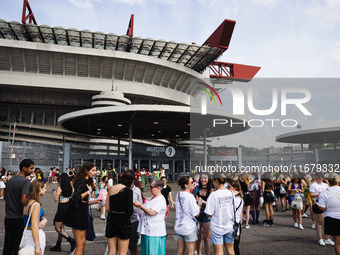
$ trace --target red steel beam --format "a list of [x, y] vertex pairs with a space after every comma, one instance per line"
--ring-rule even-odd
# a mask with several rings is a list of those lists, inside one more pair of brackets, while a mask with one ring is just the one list
[[[25, 24], [26, 24], [27, 19], [29, 23], [35, 23], [33, 24], [37, 25], [37, 23], [32, 10], [28, 1], [29, 0], [24, 0], [23, 3], [22, 21], [23, 26]], [[29, 13], [26, 16], [26, 13], [27, 9]]]
[[223, 52], [227, 50], [229, 47], [229, 43], [230, 43], [233, 32], [236, 22], [237, 21], [225, 19], [220, 25], [210, 36], [203, 44], [202, 46], [206, 45], [212, 48], [215, 47], [222, 48]]
[[253, 66], [238, 64], [222, 62], [215, 61], [209, 66], [210, 70], [210, 78], [220, 78], [237, 81], [249, 82], [257, 73], [261, 68], [262, 67]]
[[128, 28], [126, 33], [127, 37], [128, 35], [131, 39], [133, 36], [134, 20], [134, 14], [131, 14], [131, 16]]

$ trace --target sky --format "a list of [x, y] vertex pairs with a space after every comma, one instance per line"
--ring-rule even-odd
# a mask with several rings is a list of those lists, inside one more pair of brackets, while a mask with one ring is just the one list
[[[36, 19], [39, 25], [60, 26], [67, 28], [86, 29], [121, 35], [126, 33], [131, 13], [135, 15], [134, 36], [147, 37], [171, 41], [202, 44], [221, 23], [225, 19], [231, 19], [236, 21], [234, 32], [228, 49], [218, 61], [260, 66], [261, 68], [255, 78], [340, 78], [340, 0], [228, 0], [75, 0], [28, 0], [31, 6]], [[339, 125], [340, 115], [336, 110], [329, 110], [331, 106], [335, 107], [339, 97], [339, 82], [323, 83], [319, 81], [309, 87], [313, 96], [307, 106], [313, 108], [312, 117], [306, 118], [301, 116], [302, 130], [327, 126]], [[266, 129], [258, 130], [251, 129], [247, 131], [248, 141], [241, 142], [246, 146], [282, 146], [283, 144], [275, 143], [275, 136], [284, 133], [289, 130]], [[0, 7], [1, 13], [0, 18], [9, 21], [15, 20], [20, 22], [22, 10], [22, 0], [0, 0]], [[220, 138], [217, 144], [222, 145], [236, 146], [241, 144], [240, 140], [241, 135]], [[256, 85], [259, 92], [268, 86], [264, 83], [256, 83], [255, 81], [242, 86], [251, 86]], [[258, 103], [266, 105], [271, 97], [258, 97]]]

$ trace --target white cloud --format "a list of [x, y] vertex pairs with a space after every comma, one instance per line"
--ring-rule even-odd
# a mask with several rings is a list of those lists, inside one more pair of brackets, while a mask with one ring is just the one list
[[68, 0], [72, 5], [78, 8], [85, 9], [92, 9], [95, 2], [99, 2], [101, 0]]
[[340, 41], [336, 41], [338, 42], [335, 42], [333, 48], [330, 50], [329, 55], [331, 58], [339, 64], [340, 64]]
[[311, 19], [315, 20], [317, 25], [320, 27], [318, 28], [326, 29], [330, 29], [337, 25], [340, 20], [340, 1], [336, 0], [326, 0], [322, 1], [314, 1], [314, 4], [310, 4], [309, 7], [308, 11], [307, 11]]

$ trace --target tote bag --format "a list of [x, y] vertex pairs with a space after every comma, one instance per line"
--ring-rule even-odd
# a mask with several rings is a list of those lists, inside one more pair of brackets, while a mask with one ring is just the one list
[[96, 236], [94, 231], [93, 220], [91, 208], [88, 212], [88, 225], [86, 233], [86, 240], [91, 241], [93, 241], [94, 240]]

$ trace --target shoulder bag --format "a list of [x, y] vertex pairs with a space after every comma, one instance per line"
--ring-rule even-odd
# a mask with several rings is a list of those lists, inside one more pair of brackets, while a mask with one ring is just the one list
[[233, 203], [234, 219], [234, 223], [233, 228], [234, 234], [233, 232], [234, 240], [239, 240], [241, 232], [241, 225], [240, 223], [236, 221], [236, 212], [240, 207], [242, 204], [243, 200], [241, 198], [241, 201], [238, 207], [235, 210], [234, 195], [233, 193]]
[[35, 247], [33, 246], [27, 246], [23, 248], [21, 248], [23, 240], [24, 240], [25, 235], [27, 231], [28, 224], [30, 220], [33, 210], [34, 205], [38, 202], [34, 202], [32, 205], [31, 211], [29, 215], [29, 217], [27, 221], [26, 226], [23, 233], [19, 247], [18, 255], [34, 255], [35, 253]]
[[93, 241], [95, 238], [96, 237], [94, 229], [93, 222], [92, 212], [91, 208], [89, 208], [88, 215], [88, 224], [86, 234], [86, 240], [91, 241]]

